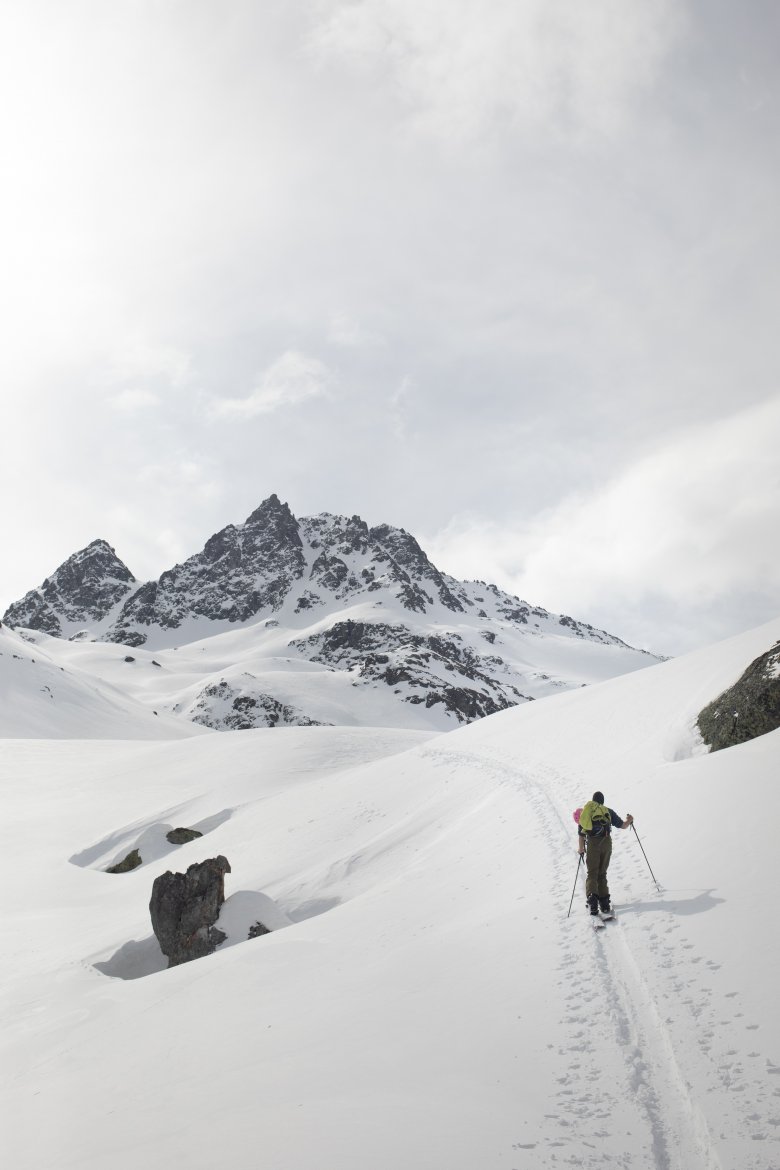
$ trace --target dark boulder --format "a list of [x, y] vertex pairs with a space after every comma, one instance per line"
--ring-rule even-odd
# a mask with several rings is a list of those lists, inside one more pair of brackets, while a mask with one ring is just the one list
[[142, 859], [138, 849], [134, 849], [126, 855], [126, 857], [120, 862], [107, 868], [106, 872], [115, 874], [128, 872], [138, 867], [142, 864]]
[[170, 967], [212, 954], [227, 936], [215, 926], [224, 899], [224, 874], [232, 870], [225, 856], [220, 855], [188, 867], [186, 873], [166, 872], [155, 879], [149, 908], [154, 932]]
[[171, 844], [178, 845], [185, 844], [204, 835], [198, 830], [184, 827], [177, 827], [166, 833], [166, 838]]
[[705, 742], [715, 751], [748, 741], [780, 727], [780, 642], [771, 649], [754, 660], [736, 683], [700, 712], [698, 719], [698, 727]]

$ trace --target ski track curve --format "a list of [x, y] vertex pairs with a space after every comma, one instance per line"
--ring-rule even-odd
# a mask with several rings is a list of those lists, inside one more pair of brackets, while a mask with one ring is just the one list
[[[557, 1049], [561, 1062], [555, 1094], [555, 1111], [547, 1114], [534, 1154], [548, 1150], [549, 1165], [592, 1167], [612, 1166], [632, 1170], [780, 1170], [780, 1067], [755, 1047], [747, 1054], [740, 1029], [753, 1035], [759, 1026], [743, 1022], [742, 1013], [734, 1010], [735, 991], [718, 996], [708, 980], [719, 965], [696, 950], [672, 910], [658, 912], [650, 925], [629, 915], [595, 933], [583, 913], [584, 880], [579, 876], [570, 917], [566, 917], [576, 864], [572, 827], [555, 794], [567, 792], [573, 779], [545, 766], [523, 767], [492, 756], [447, 749], [447, 760], [487, 775], [523, 795], [525, 818], [530, 810], [549, 848], [551, 889], [563, 905], [555, 925], [560, 956], [554, 982], [562, 998], [570, 1041]], [[642, 854], [617, 847], [612, 869], [622, 888], [646, 889], [651, 882]], [[593, 1027], [593, 1003], [605, 1004], [607, 1025], [599, 1031]]]

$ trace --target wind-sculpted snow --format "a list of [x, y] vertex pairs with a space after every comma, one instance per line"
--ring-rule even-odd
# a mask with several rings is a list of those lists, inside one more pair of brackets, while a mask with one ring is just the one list
[[[208, 539], [202, 551], [163, 573], [158, 580], [139, 584], [101, 540], [63, 565], [46, 584], [7, 612], [8, 621], [79, 642], [118, 643], [135, 651], [153, 651], [166, 674], [148, 690], [154, 706], [219, 729], [334, 723], [375, 723], [446, 729], [543, 695], [650, 665], [659, 660], [592, 626], [527, 603], [483, 582], [460, 582], [437, 569], [411, 534], [386, 524], [370, 527], [358, 516], [318, 515], [299, 519], [273, 494], [240, 525], [230, 525]], [[88, 652], [97, 672], [115, 685], [129, 684], [143, 702], [145, 691], [135, 688], [139, 673], [118, 675], [108, 661]], [[326, 668], [339, 680], [310, 676], [302, 690], [295, 660]], [[182, 649], [188, 651], [187, 679], [181, 678]], [[284, 679], [278, 665], [284, 660], [295, 677]], [[201, 667], [192, 661], [195, 646]]]

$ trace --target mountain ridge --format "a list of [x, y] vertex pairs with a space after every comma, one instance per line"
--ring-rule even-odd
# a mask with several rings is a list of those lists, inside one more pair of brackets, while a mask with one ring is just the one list
[[[481, 581], [460, 581], [436, 568], [412, 534], [385, 523], [371, 527], [358, 515], [342, 516], [327, 512], [299, 518], [273, 493], [240, 524], [230, 524], [208, 538], [202, 549], [149, 582], [139, 582], [106, 541], [98, 539], [66, 560], [41, 586], [10, 606], [3, 618], [10, 626], [39, 631], [60, 639], [123, 645], [134, 650], [174, 651], [243, 629], [254, 646], [249, 664], [221, 660], [222, 670], [204, 677], [199, 692], [177, 697], [170, 707], [208, 725], [228, 728], [326, 722], [315, 700], [314, 709], [301, 708], [287, 688], [267, 689], [259, 680], [271, 659], [300, 660], [341, 674], [345, 686], [383, 688], [397, 705], [440, 707], [445, 721], [467, 722], [556, 690], [586, 683], [659, 661], [658, 657], [627, 645], [622, 639], [565, 615], [553, 614]], [[578, 666], [560, 644], [580, 642]], [[547, 639], [552, 656], [539, 653], [538, 639]], [[595, 664], [600, 652], [613, 660]]]

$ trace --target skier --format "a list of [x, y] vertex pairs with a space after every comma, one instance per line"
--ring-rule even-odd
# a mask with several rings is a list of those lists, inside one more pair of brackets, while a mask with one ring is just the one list
[[634, 819], [629, 812], [623, 821], [613, 809], [605, 806], [603, 793], [596, 791], [580, 812], [578, 823], [578, 848], [581, 856], [586, 856], [587, 873], [586, 886], [586, 896], [591, 916], [611, 912], [607, 874], [612, 851], [611, 828], [629, 828]]

